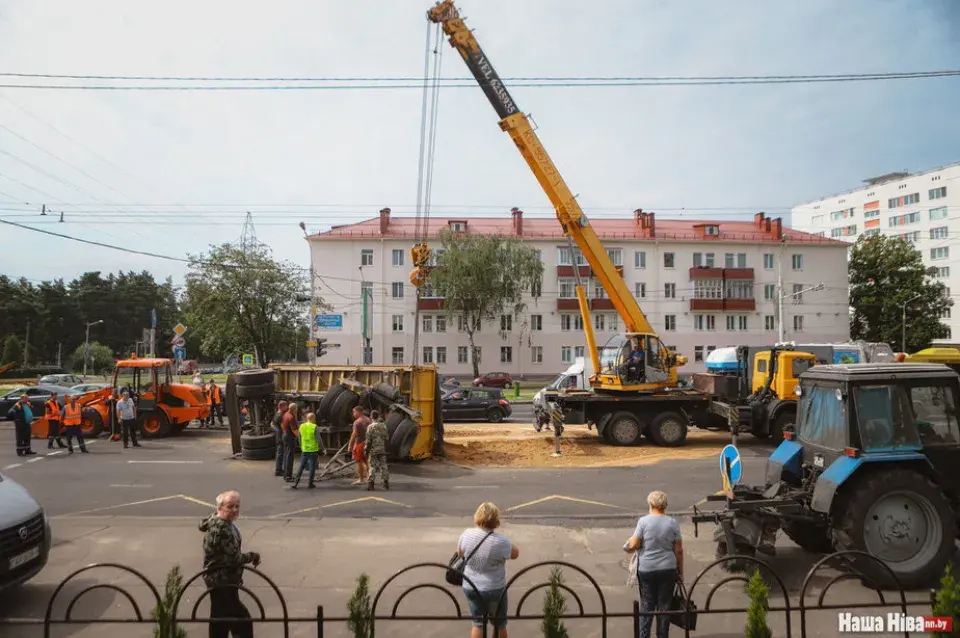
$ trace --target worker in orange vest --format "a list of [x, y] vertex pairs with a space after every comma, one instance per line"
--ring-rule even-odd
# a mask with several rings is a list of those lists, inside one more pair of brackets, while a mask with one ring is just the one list
[[215, 413], [218, 418], [218, 425], [223, 428], [223, 404], [221, 391], [219, 386], [211, 377], [207, 390], [208, 403], [210, 407], [210, 414], [208, 424], [212, 427]]
[[45, 402], [45, 415], [48, 421], [48, 449], [53, 449], [55, 441], [59, 448], [65, 448], [66, 446], [63, 442], [60, 436], [60, 432], [61, 412], [58, 401], [58, 394], [52, 391], [50, 399]]
[[62, 417], [62, 421], [64, 428], [64, 434], [67, 438], [68, 454], [74, 454], [72, 439], [76, 436], [81, 453], [88, 453], [83, 436], [81, 425], [82, 423], [82, 409], [80, 405], [76, 403], [75, 397], [71, 395], [65, 395], [66, 402], [63, 409]]

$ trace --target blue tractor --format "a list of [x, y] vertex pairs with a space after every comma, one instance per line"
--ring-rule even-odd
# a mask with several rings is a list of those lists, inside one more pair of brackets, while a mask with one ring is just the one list
[[[724, 510], [695, 512], [694, 523], [716, 523], [717, 556], [772, 554], [780, 530], [804, 550], [821, 553], [859, 549], [884, 561], [904, 588], [925, 587], [937, 580], [954, 554], [960, 502], [960, 375], [942, 364], [872, 363], [814, 366], [799, 377], [799, 405], [796, 431], [785, 433], [785, 439], [768, 459], [764, 486], [735, 486], [723, 496], [710, 496], [707, 500], [727, 502]], [[855, 560], [853, 567], [878, 587], [893, 585], [889, 572], [875, 561]], [[725, 564], [734, 571], [748, 562], [733, 560]]]

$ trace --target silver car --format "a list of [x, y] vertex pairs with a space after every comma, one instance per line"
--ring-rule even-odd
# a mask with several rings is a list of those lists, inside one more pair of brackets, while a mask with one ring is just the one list
[[5, 475], [0, 474], [0, 590], [20, 585], [37, 575], [44, 567], [48, 561], [52, 540], [51, 529], [43, 509], [25, 489]]

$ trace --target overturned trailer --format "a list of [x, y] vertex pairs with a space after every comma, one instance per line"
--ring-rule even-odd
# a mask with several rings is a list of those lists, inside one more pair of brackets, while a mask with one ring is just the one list
[[[273, 459], [276, 453], [276, 442], [272, 423], [278, 401], [285, 400], [297, 404], [301, 423], [310, 411], [316, 415], [318, 440], [324, 453], [343, 453], [350, 438], [353, 408], [359, 405], [367, 411], [378, 410], [385, 415], [388, 432], [388, 456], [395, 460], [418, 460], [431, 458], [442, 439], [441, 397], [436, 366], [315, 366], [296, 364], [274, 364], [264, 369], [243, 370], [228, 377], [226, 385], [226, 410], [231, 429], [233, 453], [251, 461]], [[246, 409], [245, 424], [241, 428], [241, 410]]]

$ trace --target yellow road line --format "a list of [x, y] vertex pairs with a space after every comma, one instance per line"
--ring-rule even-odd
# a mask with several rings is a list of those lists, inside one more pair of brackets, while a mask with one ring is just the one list
[[313, 511], [364, 502], [379, 502], [409, 508], [410, 506], [402, 503], [379, 497], [373, 496], [367, 496], [354, 499], [316, 506], [270, 516], [267, 518], [282, 518]]
[[595, 501], [560, 495], [551, 495], [536, 500], [510, 507], [505, 511], [514, 511], [519, 509], [554, 500], [562, 500], [577, 503], [595, 505], [618, 509], [628, 509], [621, 506]]
[[60, 518], [113, 510], [121, 508], [155, 503], [179, 499], [209, 508], [215, 508], [213, 504], [182, 494], [177, 494], [125, 503], [80, 511], [59, 515], [51, 518]]

